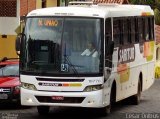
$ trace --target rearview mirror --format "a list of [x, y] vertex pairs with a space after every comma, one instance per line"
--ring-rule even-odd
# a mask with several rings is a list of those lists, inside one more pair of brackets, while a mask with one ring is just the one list
[[21, 32], [20, 34], [17, 35], [15, 43], [15, 48], [17, 55], [20, 55], [20, 48], [22, 36]]

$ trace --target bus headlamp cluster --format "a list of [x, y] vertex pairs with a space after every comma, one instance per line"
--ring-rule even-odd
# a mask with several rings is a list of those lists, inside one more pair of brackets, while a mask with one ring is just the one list
[[37, 90], [35, 86], [33, 84], [25, 83], [21, 83], [21, 87], [25, 88], [26, 89], [33, 90]]
[[103, 88], [102, 84], [98, 85], [87, 86], [84, 90], [84, 92], [88, 92], [100, 90]]

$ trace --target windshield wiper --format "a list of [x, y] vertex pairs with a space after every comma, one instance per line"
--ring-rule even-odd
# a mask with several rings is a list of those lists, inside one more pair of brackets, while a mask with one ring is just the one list
[[45, 61], [32, 61], [32, 64], [42, 64], [46, 63], [47, 64], [49, 62]]
[[71, 66], [74, 73], [78, 75], [79, 74], [76, 68], [75, 69], [75, 65], [73, 65], [68, 56], [68, 55], [65, 54], [64, 56], [65, 60], [64, 62], [66, 62], [70, 65], [68, 66]]
[[78, 72], [75, 67], [70, 60], [66, 52], [66, 42], [65, 44], [65, 48], [64, 61], [64, 65], [66, 61], [69, 65], [70, 66], [71, 66], [74, 73], [78, 75]]

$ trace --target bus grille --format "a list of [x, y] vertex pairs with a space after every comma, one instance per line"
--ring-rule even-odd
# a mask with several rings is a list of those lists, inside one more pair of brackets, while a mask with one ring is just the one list
[[82, 103], [82, 101], [83, 101], [85, 97], [64, 97], [64, 99], [62, 100], [53, 100], [52, 97], [48, 96], [36, 96], [37, 100], [41, 103]]

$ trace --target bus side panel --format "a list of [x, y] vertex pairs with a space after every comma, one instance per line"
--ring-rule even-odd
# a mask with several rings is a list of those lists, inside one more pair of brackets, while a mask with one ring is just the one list
[[[154, 74], [155, 70], [154, 72], [155, 67], [154, 69], [155, 65], [155, 42], [153, 41], [149, 41], [151, 42], [145, 42], [144, 45], [144, 52], [147, 51], [147, 55], [143, 57], [146, 59], [147, 67], [147, 79], [145, 83], [144, 82], [144, 86], [143, 90], [146, 90], [147, 89], [153, 84], [154, 80], [154, 76], [155, 72]], [[145, 48], [146, 47], [148, 48]]]
[[117, 71], [118, 63], [118, 49], [120, 48], [116, 47], [115, 46], [112, 58], [112, 67], [113, 65], [111, 74], [110, 79], [112, 83], [115, 79], [116, 83], [116, 101], [118, 101], [124, 98], [124, 93], [121, 91], [123, 91], [122, 88], [122, 84], [120, 80], [120, 76]]

